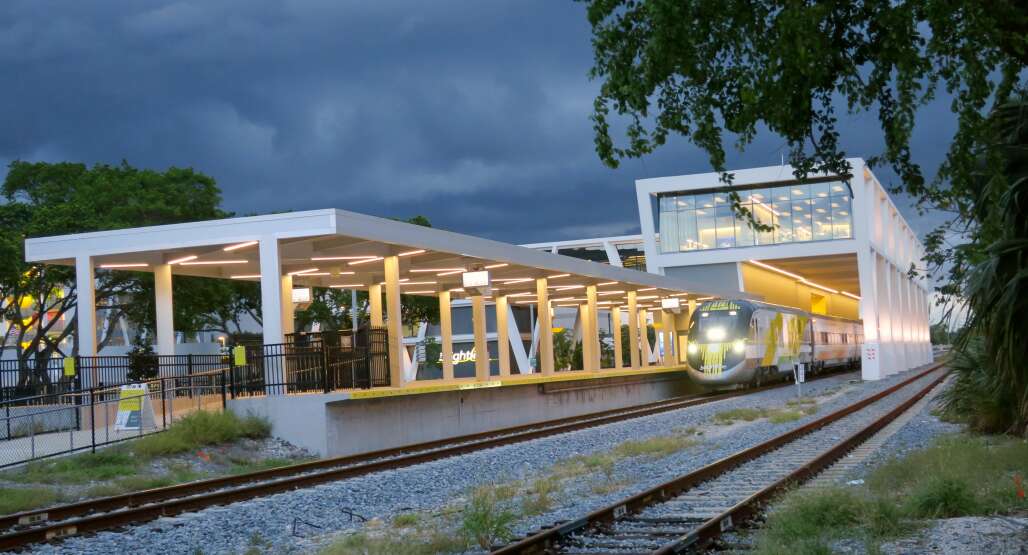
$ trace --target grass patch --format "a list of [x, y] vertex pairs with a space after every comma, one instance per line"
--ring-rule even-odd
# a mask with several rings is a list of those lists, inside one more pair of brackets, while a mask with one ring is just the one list
[[742, 408], [719, 412], [714, 415], [715, 424], [730, 425], [740, 421], [751, 422], [765, 417], [769, 422], [777, 424], [798, 420], [808, 415], [814, 414], [818, 411], [817, 401], [811, 398], [803, 398], [788, 400], [785, 408], [770, 409], [766, 408]]
[[175, 422], [167, 431], [142, 438], [133, 442], [131, 449], [137, 455], [149, 458], [162, 455], [168, 455], [186, 452], [210, 445], [225, 443], [244, 438], [260, 439], [270, 436], [270, 423], [265, 419], [252, 416], [240, 417], [229, 411], [219, 412], [197, 411]]
[[321, 555], [433, 555], [441, 553], [456, 553], [465, 550], [466, 544], [460, 539], [437, 532], [428, 531], [423, 534], [419, 534], [402, 537], [382, 536], [376, 536], [364, 532], [348, 535], [334, 542], [321, 551]]
[[282, 458], [269, 458], [260, 460], [244, 459], [230, 459], [231, 466], [228, 471], [229, 474], [235, 475], [267, 470], [300, 463], [301, 461]]
[[868, 551], [876, 551], [881, 542], [907, 534], [916, 529], [922, 519], [1006, 513], [1028, 509], [1028, 501], [1018, 495], [1019, 485], [1028, 474], [1028, 441], [1006, 437], [987, 438], [958, 435], [939, 438], [928, 448], [916, 451], [901, 459], [893, 459], [876, 468], [867, 478], [864, 486], [801, 490], [787, 495], [771, 514], [766, 527], [757, 535], [757, 554], [798, 553], [804, 554], [829, 553], [831, 541], [842, 538], [862, 539]]
[[23, 483], [56, 484], [80, 484], [113, 479], [135, 473], [138, 462], [128, 451], [121, 447], [117, 447], [94, 452], [28, 463], [23, 469], [7, 472], [2, 475], [3, 479]]
[[480, 488], [474, 492], [468, 504], [464, 509], [462, 525], [460, 530], [468, 545], [477, 545], [483, 549], [489, 550], [493, 544], [509, 541], [513, 536], [513, 525], [519, 516], [510, 505], [509, 500], [498, 498], [495, 494], [495, 488]]
[[46, 488], [0, 488], [0, 514], [7, 514], [14, 513], [51, 505], [61, 501], [59, 494], [53, 490]]

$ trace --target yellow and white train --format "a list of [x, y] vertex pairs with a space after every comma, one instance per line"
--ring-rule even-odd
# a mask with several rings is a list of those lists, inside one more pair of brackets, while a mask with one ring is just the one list
[[686, 356], [691, 376], [701, 384], [714, 386], [758, 385], [791, 376], [797, 364], [804, 364], [808, 374], [816, 374], [827, 368], [860, 366], [864, 327], [860, 321], [815, 314], [788, 307], [755, 301], [739, 300], [706, 301], [696, 309], [689, 325]]

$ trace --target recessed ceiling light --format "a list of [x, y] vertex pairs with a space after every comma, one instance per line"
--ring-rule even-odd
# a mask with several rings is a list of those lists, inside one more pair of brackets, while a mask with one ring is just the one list
[[225, 247], [223, 250], [224, 251], [228, 252], [256, 245], [260, 242], [255, 240], [253, 241], [249, 241], [236, 244]]

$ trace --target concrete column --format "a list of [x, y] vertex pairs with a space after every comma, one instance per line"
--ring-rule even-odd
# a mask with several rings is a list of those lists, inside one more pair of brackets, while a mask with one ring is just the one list
[[173, 308], [172, 273], [170, 264], [159, 264], [154, 267], [156, 332], [157, 355], [175, 355], [175, 338]]
[[628, 304], [627, 309], [627, 317], [629, 329], [629, 338], [628, 345], [630, 356], [631, 369], [638, 369], [641, 367], [637, 301], [637, 294], [634, 290], [627, 293]]
[[675, 360], [674, 354], [675, 350], [673, 328], [674, 330], [674, 320], [672, 314], [662, 310], [661, 313], [664, 341], [664, 348], [663, 365], [668, 366], [672, 365]]
[[472, 295], [472, 312], [475, 354], [476, 354], [475, 367], [476, 381], [485, 381], [489, 379], [490, 373], [489, 354], [488, 350], [487, 337], [486, 315], [484, 299], [481, 295]]
[[281, 278], [282, 310], [282, 326], [283, 334], [286, 335], [294, 333], [295, 310], [292, 299], [293, 280], [293, 276], [284, 274]]
[[589, 357], [588, 361], [583, 355], [584, 369], [588, 371], [598, 371], [601, 366], [601, 356], [598, 329], [597, 290], [595, 285], [588, 285], [586, 288], [586, 307], [587, 317], [584, 323], [588, 326], [582, 329], [586, 332], [583, 338], [583, 346], [587, 341], [589, 345]]
[[647, 324], [648, 320], [648, 311], [645, 309], [640, 309], [637, 314], [638, 322], [639, 320], [640, 338], [642, 346], [642, 368], [649, 367], [651, 364], [650, 360], [652, 351], [648, 336]]
[[369, 319], [371, 327], [384, 327], [384, 319], [382, 305], [382, 286], [376, 283], [369, 285]]
[[[76, 313], [76, 343], [78, 356], [93, 356], [97, 355], [95, 289], [95, 276], [92, 258], [88, 256], [80, 256], [75, 259], [77, 304]], [[82, 387], [89, 387], [98, 383], [96, 375], [81, 375]]]
[[440, 323], [441, 346], [442, 368], [444, 380], [452, 380], [454, 377], [453, 354], [452, 327], [451, 296], [449, 291], [441, 291], [439, 295]]
[[611, 310], [611, 324], [613, 340], [614, 354], [613, 369], [619, 369], [623, 367], [622, 359], [623, 355], [622, 349], [621, 324], [621, 307], [613, 307]]
[[507, 295], [495, 295], [496, 327], [496, 332], [497, 350], [499, 362], [499, 372], [501, 377], [506, 377], [511, 375], [510, 358], [509, 315], [509, 305]]
[[[277, 238], [271, 237], [260, 238], [259, 249], [261, 280], [262, 325], [264, 345], [284, 343], [284, 333], [282, 327], [283, 317], [281, 267], [279, 246]], [[268, 380], [280, 379], [269, 375]], [[275, 366], [267, 365], [269, 371]]]
[[861, 296], [858, 308], [863, 327], [864, 342], [861, 355], [862, 360], [861, 371], [863, 380], [877, 380], [882, 378], [879, 340], [879, 333], [876, 282], [876, 255], [868, 247], [858, 250], [858, 278], [860, 286]]
[[390, 377], [390, 385], [395, 386], [403, 386], [403, 371], [404, 353], [400, 295], [399, 282], [399, 261], [397, 256], [387, 256], [384, 260], [387, 317], [386, 322], [388, 337]]
[[539, 331], [539, 344], [538, 357], [541, 373], [545, 375], [552, 375], [554, 371], [552, 317], [548, 293], [548, 280], [544, 278], [536, 279], [537, 291], [538, 321]]

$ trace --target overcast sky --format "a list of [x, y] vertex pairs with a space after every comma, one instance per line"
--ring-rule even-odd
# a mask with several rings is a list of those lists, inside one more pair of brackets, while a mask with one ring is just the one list
[[[385, 216], [425, 215], [438, 227], [519, 243], [639, 232], [633, 179], [711, 171], [704, 153], [680, 140], [651, 156], [610, 171], [595, 156], [589, 117], [597, 84], [586, 77], [591, 64], [590, 32], [583, 5], [569, 0], [507, 1], [190, 1], [58, 2], [39, 0], [6, 0], [0, 6], [0, 164], [13, 160], [129, 163], [142, 167], [190, 166], [214, 177], [224, 192], [226, 209], [241, 213], [334, 207]], [[915, 158], [933, 173], [955, 128], [944, 98], [926, 109], [914, 141]], [[846, 120], [842, 141], [850, 156], [871, 156], [880, 150], [881, 134], [873, 114]], [[732, 168], [779, 164], [782, 140], [764, 133], [744, 152], [730, 155]], [[930, 226], [901, 199], [896, 201], [922, 235]], [[890, 171], [875, 171], [884, 184], [895, 178]]]

